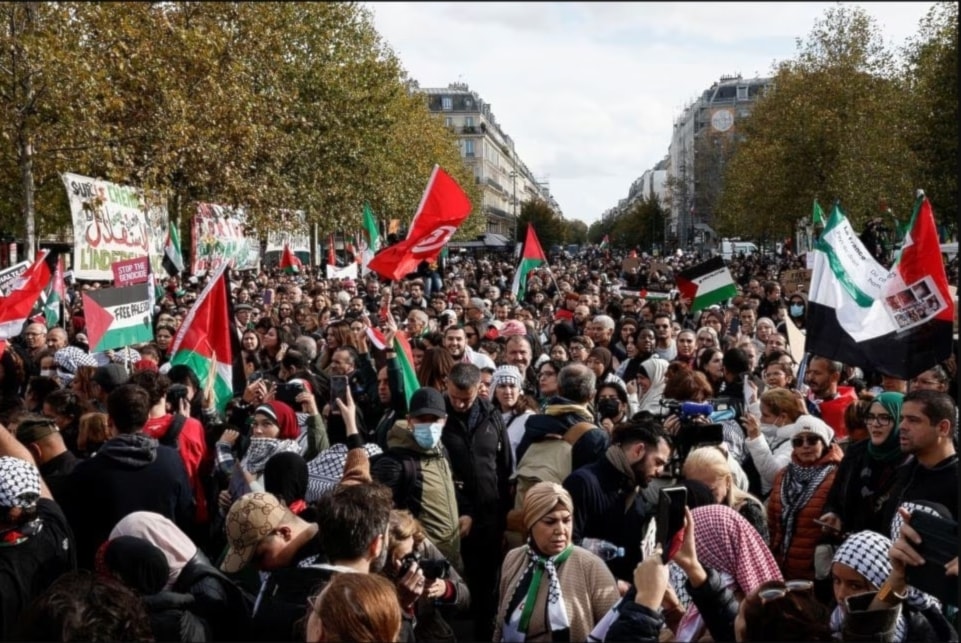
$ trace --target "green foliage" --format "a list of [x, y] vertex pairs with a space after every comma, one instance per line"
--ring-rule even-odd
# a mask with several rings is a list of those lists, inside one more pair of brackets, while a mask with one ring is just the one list
[[626, 208], [609, 211], [601, 220], [592, 224], [587, 235], [590, 243], [599, 244], [606, 234], [609, 238], [612, 247], [622, 249], [638, 249], [642, 251], [650, 252], [656, 247], [663, 248], [665, 230], [669, 214], [656, 196], [652, 193], [629, 204]]
[[518, 218], [518, 235], [521, 239], [525, 238], [528, 223], [533, 226], [543, 249], [547, 252], [552, 245], [562, 245], [569, 242], [578, 242], [568, 237], [569, 230], [567, 222], [552, 209], [546, 201], [539, 199], [532, 199], [523, 203]]

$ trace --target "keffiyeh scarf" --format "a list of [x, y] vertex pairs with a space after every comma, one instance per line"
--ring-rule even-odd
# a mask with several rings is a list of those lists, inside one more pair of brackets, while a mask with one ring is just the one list
[[[881, 587], [891, 572], [891, 563], [887, 555], [892, 545], [891, 540], [876, 532], [866, 530], [850, 535], [835, 552], [833, 562], [845, 565], [860, 574], [877, 589]], [[940, 609], [940, 602], [930, 595], [908, 586], [905, 604], [920, 611], [932, 608]], [[839, 604], [832, 613], [830, 621], [832, 631], [837, 635], [841, 633], [845, 612], [844, 604]], [[899, 614], [895, 632], [895, 642], [900, 643], [906, 640], [907, 632], [907, 622], [903, 611]]]
[[[509, 615], [503, 629], [503, 640], [513, 642], [525, 641], [539, 590], [545, 573], [548, 579], [547, 612], [546, 622], [553, 640], [568, 640], [570, 624], [557, 573], [557, 569], [572, 553], [574, 546], [570, 545], [560, 553], [552, 557], [546, 557], [537, 553], [532, 546], [528, 545], [529, 564], [522, 575], [509, 604]], [[554, 637], [560, 635], [559, 639]]]
[[262, 473], [268, 460], [277, 453], [284, 452], [295, 452], [300, 453], [300, 444], [295, 440], [280, 440], [273, 438], [252, 438], [247, 451], [240, 463], [241, 468], [251, 474], [258, 475]]
[[781, 516], [784, 523], [782, 553], [788, 552], [792, 541], [796, 525], [796, 520], [799, 514], [836, 465], [832, 464], [803, 466], [791, 461], [781, 482]]

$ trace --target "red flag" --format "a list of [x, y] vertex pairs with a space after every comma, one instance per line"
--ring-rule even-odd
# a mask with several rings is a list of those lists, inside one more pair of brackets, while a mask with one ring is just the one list
[[55, 268], [55, 256], [50, 253], [49, 249], [43, 249], [33, 264], [16, 280], [9, 294], [5, 297], [0, 297], [0, 356], [6, 347], [6, 340], [19, 334], [43, 291], [48, 285]]
[[282, 270], [288, 274], [299, 274], [302, 267], [302, 263], [298, 257], [289, 249], [289, 244], [285, 242], [279, 266]]
[[412, 222], [406, 239], [378, 253], [368, 264], [369, 269], [388, 279], [397, 280], [414, 271], [421, 261], [435, 259], [454, 234], [459, 226], [469, 216], [472, 206], [467, 196], [456, 182], [439, 166], [435, 165], [421, 202]]
[[329, 237], [328, 248], [328, 257], [327, 261], [328, 265], [336, 266], [337, 262], [334, 241], [334, 235], [330, 233]]

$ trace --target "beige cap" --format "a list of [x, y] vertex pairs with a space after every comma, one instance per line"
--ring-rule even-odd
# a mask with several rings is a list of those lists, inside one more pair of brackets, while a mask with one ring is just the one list
[[221, 565], [222, 572], [231, 573], [238, 572], [246, 566], [260, 541], [280, 526], [285, 515], [285, 510], [282, 504], [273, 494], [255, 492], [244, 495], [231, 506], [226, 519], [226, 532], [229, 549]]

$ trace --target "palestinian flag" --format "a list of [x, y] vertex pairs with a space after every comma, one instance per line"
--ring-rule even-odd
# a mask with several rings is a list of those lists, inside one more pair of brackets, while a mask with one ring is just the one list
[[217, 407], [222, 413], [233, 395], [232, 378], [233, 347], [231, 338], [235, 336], [232, 331], [228, 297], [228, 286], [225, 272], [227, 264], [223, 262], [211, 278], [182, 323], [171, 349], [170, 365], [185, 364], [197, 375], [203, 389], [214, 398]]
[[91, 354], [132, 345], [149, 342], [153, 339], [152, 316], [153, 302], [148, 292], [142, 284], [132, 286], [84, 291], [83, 295], [84, 315]]
[[526, 237], [520, 262], [514, 274], [511, 290], [518, 302], [523, 301], [526, 294], [527, 278], [529, 272], [548, 262], [532, 225], [528, 224]]
[[909, 379], [948, 358], [951, 354], [953, 321], [955, 304], [949, 290], [930, 202], [922, 195], [915, 210], [899, 258], [890, 271], [873, 259], [838, 206], [834, 208], [821, 237], [816, 245], [807, 319], [806, 352], [899, 378]]
[[174, 276], [184, 271], [184, 264], [180, 241], [178, 225], [171, 220], [168, 225], [167, 234], [164, 249], [164, 255], [162, 265], [169, 275]]
[[45, 290], [43, 296], [43, 313], [46, 323], [48, 329], [55, 327], [60, 322], [62, 315], [62, 307], [66, 294], [63, 272], [63, 264], [62, 259], [58, 259], [54, 273], [48, 286]]
[[49, 249], [43, 249], [36, 260], [25, 272], [15, 279], [6, 297], [0, 297], [0, 356], [4, 352], [8, 339], [19, 335], [55, 271], [56, 257]]
[[610, 244], [609, 239], [609, 235], [605, 235], [602, 240], [599, 246], [599, 249], [603, 250], [609, 248]]
[[812, 224], [816, 226], [819, 225], [823, 226], [825, 218], [824, 213], [817, 199], [814, 199], [813, 203], [812, 212]]
[[286, 274], [300, 274], [302, 266], [301, 260], [290, 250], [289, 243], [285, 242], [282, 253], [279, 266]]
[[716, 256], [706, 261], [677, 273], [675, 280], [682, 297], [691, 300], [691, 312], [695, 312], [734, 297], [737, 295], [737, 287], [727, 267], [720, 256]]
[[[411, 348], [405, 332], [398, 329], [395, 333], [392, 348], [395, 352], [397, 361], [400, 369], [401, 381], [404, 389], [405, 403], [408, 409], [410, 400], [414, 392], [421, 387], [415, 371]], [[366, 331], [369, 339], [379, 350], [387, 350], [386, 338], [378, 328], [368, 327]]]

